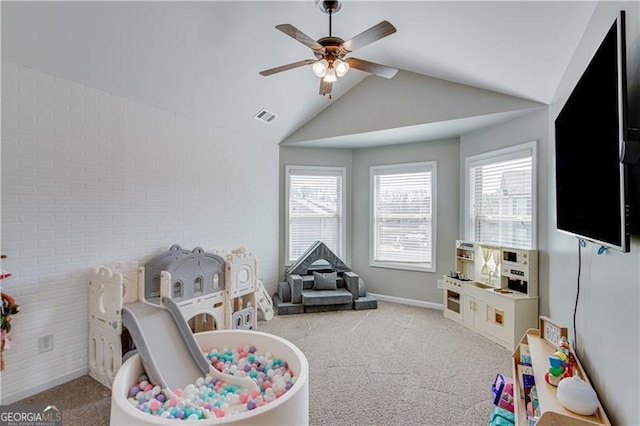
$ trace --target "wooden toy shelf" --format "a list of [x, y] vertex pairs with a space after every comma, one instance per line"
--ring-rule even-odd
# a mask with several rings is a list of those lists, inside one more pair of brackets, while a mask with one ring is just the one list
[[[541, 414], [536, 424], [541, 426], [550, 425], [562, 426], [567, 425], [607, 425], [611, 424], [603, 408], [600, 404], [595, 414], [591, 416], [585, 416], [574, 413], [564, 408], [557, 398], [557, 388], [547, 383], [543, 377], [549, 368], [548, 357], [558, 349], [541, 338], [539, 330], [535, 329], [529, 329], [522, 338], [521, 343], [528, 343]], [[518, 345], [513, 353], [512, 364], [514, 383], [515, 417], [517, 425], [528, 425], [524, 400], [520, 396], [519, 384], [520, 380], [517, 373], [517, 368], [520, 358], [520, 345]], [[573, 353], [575, 361], [574, 369], [582, 380], [590, 383], [588, 378], [577, 357]]]

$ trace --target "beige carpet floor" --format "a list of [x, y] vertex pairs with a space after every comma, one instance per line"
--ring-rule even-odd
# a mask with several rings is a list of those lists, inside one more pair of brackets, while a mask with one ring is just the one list
[[[310, 424], [316, 425], [485, 425], [493, 408], [490, 389], [497, 372], [511, 376], [510, 352], [443, 317], [441, 311], [380, 302], [377, 310], [329, 312], [288, 316], [275, 316], [271, 321], [258, 323], [258, 330], [281, 336], [298, 346], [307, 356], [310, 367]], [[64, 425], [109, 425], [110, 391], [87, 376], [18, 402], [23, 405], [48, 404], [63, 408]]]

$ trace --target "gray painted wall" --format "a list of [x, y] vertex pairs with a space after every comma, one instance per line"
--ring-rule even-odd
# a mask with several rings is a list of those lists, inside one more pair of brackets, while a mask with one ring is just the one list
[[[459, 208], [458, 191], [459, 187], [458, 172], [459, 144], [458, 139], [443, 140], [357, 150], [353, 150], [353, 232], [352, 269], [364, 279], [368, 292], [438, 304], [442, 304], [442, 290], [437, 289], [437, 280], [454, 266], [455, 241], [458, 233], [457, 215]], [[370, 218], [370, 166], [378, 165], [410, 163], [422, 161], [437, 161], [436, 214], [436, 272], [432, 273], [382, 268], [369, 266]]]
[[546, 252], [547, 244], [547, 232], [548, 214], [547, 197], [549, 181], [548, 154], [548, 113], [545, 109], [503, 125], [465, 135], [460, 138], [460, 209], [459, 213], [460, 223], [460, 239], [471, 239], [470, 235], [465, 235], [465, 219], [464, 215], [465, 205], [464, 195], [465, 191], [465, 159], [471, 156], [536, 140], [537, 158], [537, 167], [536, 171], [537, 183], [536, 209], [537, 213], [537, 248], [539, 252], [539, 292], [540, 300], [539, 309], [541, 314], [548, 315], [548, 257]]
[[[346, 177], [345, 188], [347, 192], [345, 211], [346, 217], [346, 226], [347, 232], [352, 228], [352, 192], [352, 150], [348, 149], [325, 149], [290, 147], [285, 147], [281, 146], [279, 149], [279, 157], [280, 191], [279, 204], [280, 208], [279, 221], [281, 231], [279, 237], [279, 274], [282, 280], [284, 277], [284, 270], [286, 265], [285, 246], [285, 234], [287, 226], [285, 222], [285, 184], [286, 180], [285, 171], [285, 165], [322, 166], [346, 167]], [[350, 255], [352, 248], [352, 234], [348, 232], [346, 239], [345, 247], [346, 255], [342, 256], [342, 260], [350, 266]]]
[[[577, 276], [577, 240], [555, 230], [554, 132], [552, 123], [619, 10], [627, 9], [627, 53], [630, 102], [630, 117], [636, 126], [640, 115], [640, 2], [600, 2], [552, 103], [547, 109], [505, 124], [463, 136], [459, 143], [442, 141], [382, 148], [355, 150], [348, 161], [352, 161], [353, 235], [347, 239], [352, 248], [353, 260], [351, 266], [366, 279], [369, 291], [416, 300], [440, 301], [440, 291], [435, 289], [435, 280], [452, 266], [453, 240], [463, 236], [463, 192], [464, 159], [468, 156], [533, 140], [537, 140], [537, 181], [538, 241], [540, 276], [540, 312], [569, 327], [571, 335]], [[578, 345], [580, 358], [613, 424], [640, 425], [640, 367], [637, 360], [640, 349], [640, 239], [636, 235], [632, 242], [631, 254], [608, 251], [599, 257], [596, 253], [597, 247], [591, 244], [583, 251], [580, 298], [577, 315]], [[438, 160], [438, 175], [437, 274], [386, 270], [368, 267], [368, 198], [368, 165], [423, 160]], [[338, 161], [346, 162], [347, 154], [332, 150], [313, 152], [318, 158], [305, 155], [306, 151], [293, 151], [281, 147], [281, 171], [287, 160], [328, 161], [332, 155]], [[446, 216], [460, 218], [458, 224], [447, 225]], [[452, 187], [443, 186], [449, 174]], [[454, 202], [445, 203], [449, 195]]]
[[[577, 290], [578, 252], [577, 239], [557, 231], [555, 216], [555, 193], [554, 120], [620, 9], [627, 9], [627, 51], [630, 104], [629, 118], [636, 122], [640, 117], [640, 2], [602, 2], [598, 6], [560, 86], [554, 101], [547, 109], [507, 124], [461, 137], [460, 160], [462, 164], [467, 156], [531, 140], [537, 140], [538, 156], [537, 180], [538, 186], [538, 242], [540, 270], [540, 312], [569, 328], [569, 334], [573, 336], [573, 313]], [[631, 252], [626, 254], [610, 250], [601, 256], [597, 254], [598, 245], [590, 244], [583, 250], [580, 295], [576, 320], [578, 341], [578, 354], [613, 424], [640, 425], [640, 368], [637, 361], [640, 350], [640, 240], [637, 236], [632, 239]], [[462, 210], [460, 216], [461, 230], [464, 222]]]
[[[455, 241], [458, 234], [458, 225], [457, 216], [459, 208], [458, 187], [459, 139], [442, 140], [375, 148], [350, 150], [340, 149], [319, 149], [280, 146], [280, 205], [284, 206], [285, 165], [347, 166], [347, 243], [347, 254], [343, 260], [364, 279], [369, 292], [435, 304], [442, 304], [442, 290], [437, 289], [437, 279], [453, 268], [453, 257]], [[369, 267], [369, 244], [370, 200], [369, 166], [376, 165], [410, 163], [422, 161], [437, 161], [436, 262], [436, 272], [432, 273]], [[284, 272], [285, 260], [284, 247], [284, 231], [280, 237], [280, 273], [282, 278]], [[280, 214], [281, 229], [285, 229], [284, 208]]]
[[[482, 115], [531, 109], [543, 106], [542, 104], [494, 92], [401, 70], [395, 77], [389, 80], [371, 76], [367, 78], [350, 90], [348, 96], [341, 97], [286, 139], [284, 143], [291, 143], [398, 128], [429, 123], [439, 123], [469, 117], [477, 117]], [[428, 100], [439, 100], [435, 103]]]
[[[610, 250], [602, 255], [597, 255], [598, 246], [589, 243], [583, 252], [580, 297], [577, 314], [577, 331], [579, 356], [598, 392], [613, 424], [640, 425], [640, 367], [637, 360], [640, 349], [640, 239], [637, 235], [632, 241], [631, 252], [626, 254]], [[638, 124], [640, 95], [638, 88], [640, 82], [640, 2], [615, 3], [611, 2], [600, 2], [560, 86], [555, 100], [549, 108], [549, 138], [553, 143], [555, 135], [552, 124], [568, 96], [620, 9], [626, 9], [628, 78], [631, 109], [630, 116]], [[576, 297], [577, 261], [577, 239], [555, 230], [555, 190], [552, 178], [548, 195], [548, 214], [550, 219], [548, 224], [549, 292], [549, 314], [558, 322], [572, 327], [574, 302]], [[550, 174], [554, 176], [554, 162], [551, 148], [548, 157]]]

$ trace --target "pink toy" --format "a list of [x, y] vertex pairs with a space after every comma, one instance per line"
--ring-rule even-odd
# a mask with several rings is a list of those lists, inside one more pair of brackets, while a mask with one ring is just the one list
[[498, 406], [510, 412], [514, 413], [513, 381], [511, 378], [505, 378], [502, 374], [497, 374], [496, 378], [492, 386], [492, 391], [494, 395], [494, 405]]

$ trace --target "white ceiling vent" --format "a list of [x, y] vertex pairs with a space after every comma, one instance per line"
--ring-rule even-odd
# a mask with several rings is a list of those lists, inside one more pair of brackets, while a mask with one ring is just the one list
[[272, 122], [276, 117], [277, 116], [273, 113], [264, 109], [261, 110], [253, 117], [262, 122], [268, 123]]

